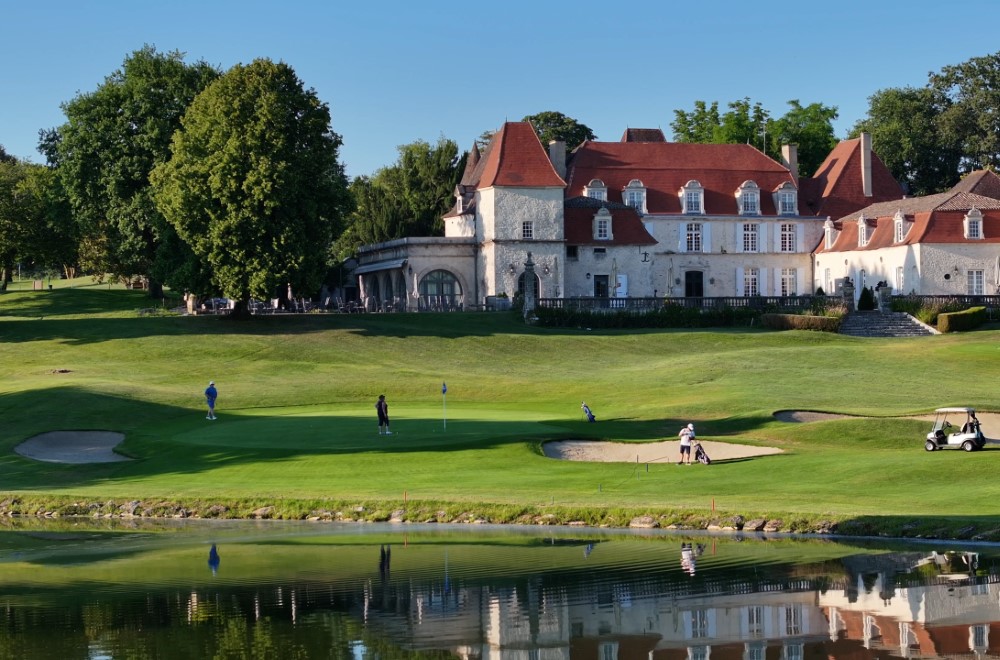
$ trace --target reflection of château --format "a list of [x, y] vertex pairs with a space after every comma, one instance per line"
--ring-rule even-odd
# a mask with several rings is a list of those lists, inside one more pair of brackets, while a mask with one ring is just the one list
[[832, 583], [827, 579], [703, 581], [696, 584], [650, 579], [603, 581], [599, 578], [570, 585], [547, 585], [544, 577], [510, 587], [419, 587], [387, 597], [376, 585], [365, 589], [364, 606], [365, 626], [395, 640], [408, 640], [407, 647], [419, 649], [442, 648], [442, 640], [455, 640], [459, 630], [463, 643], [446, 645], [459, 658], [529, 658], [617, 660], [629, 658], [680, 659], [786, 660], [823, 657], [832, 659], [1000, 657], [1000, 635], [989, 631], [1000, 624], [1000, 577], [950, 572], [955, 563], [911, 553], [845, 561], [846, 575]]

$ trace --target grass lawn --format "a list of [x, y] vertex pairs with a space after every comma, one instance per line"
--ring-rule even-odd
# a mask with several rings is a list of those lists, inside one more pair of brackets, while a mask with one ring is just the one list
[[[23, 284], [0, 296], [0, 488], [4, 493], [102, 498], [417, 500], [524, 507], [643, 508], [827, 516], [843, 520], [855, 516], [963, 518], [983, 527], [1000, 527], [1000, 484], [989, 480], [1000, 462], [1000, 448], [975, 453], [923, 451], [927, 423], [901, 418], [950, 404], [999, 412], [1000, 330], [911, 339], [859, 339], [814, 332], [648, 330], [636, 332], [530, 328], [508, 314], [315, 315], [263, 317], [242, 323], [218, 317], [140, 316], [136, 310], [152, 306], [142, 293], [78, 280], [54, 282], [54, 290], [30, 291]], [[576, 438], [644, 442], [671, 438], [690, 420], [704, 439], [780, 447], [781, 454], [683, 469], [670, 464], [583, 464], [546, 459], [538, 448], [543, 440]], [[131, 462], [81, 466], [34, 462], [12, 453], [15, 445], [42, 431], [71, 429], [122, 431]], [[877, 417], [798, 424], [778, 423], [772, 412], [786, 409], [818, 410]], [[374, 404], [378, 394], [386, 393], [395, 435], [378, 436]], [[202, 392], [211, 378], [219, 387], [218, 421], [205, 421]], [[588, 425], [579, 407], [582, 399], [592, 406], [600, 422]], [[446, 414], [440, 391], [448, 383]]]

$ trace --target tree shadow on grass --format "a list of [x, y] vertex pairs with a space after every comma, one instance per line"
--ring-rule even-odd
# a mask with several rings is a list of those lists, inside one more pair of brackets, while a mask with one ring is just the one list
[[[336, 331], [347, 332], [361, 336], [394, 338], [433, 337], [445, 340], [467, 337], [487, 337], [505, 335], [579, 336], [632, 335], [644, 333], [697, 332], [742, 333], [739, 329], [693, 330], [689, 329], [603, 330], [591, 331], [575, 328], [543, 328], [527, 325], [517, 316], [504, 313], [469, 312], [465, 313], [330, 314], [326, 313], [255, 316], [248, 319], [233, 319], [226, 316], [138, 316], [138, 310], [151, 300], [136, 298], [134, 307], [108, 309], [99, 296], [81, 302], [74, 299], [61, 308], [59, 298], [71, 289], [50, 292], [51, 298], [20, 304], [0, 315], [3, 341], [11, 343], [58, 340], [70, 346], [93, 344], [111, 340], [167, 336], [232, 335], [250, 336], [299, 335]], [[136, 309], [136, 316], [76, 318], [60, 318], [69, 314], [80, 315], [127, 311]]]
[[[659, 423], [642, 420], [620, 420], [599, 424], [561, 419], [521, 419], [511, 412], [508, 419], [467, 419], [457, 415], [451, 419], [407, 416], [404, 407], [394, 407], [391, 435], [379, 435], [374, 410], [370, 416], [317, 413], [316, 407], [219, 411], [218, 421], [205, 420], [203, 411], [96, 393], [73, 387], [49, 388], [41, 398], [37, 392], [22, 392], [0, 396], [0, 410], [6, 411], [5, 425], [0, 434], [0, 482], [5, 490], [56, 491], [77, 486], [91, 486], [106, 482], [141, 482], [144, 478], [174, 475], [180, 479], [216, 470], [258, 465], [260, 470], [281, 471], [288, 464], [301, 465], [302, 460], [333, 461], [340, 467], [348, 456], [369, 466], [390, 461], [406, 461], [409, 455], [424, 454], [416, 461], [427, 469], [443, 469], [450, 454], [519, 447], [549, 440], [626, 438], [636, 441], [660, 441]], [[51, 431], [117, 431], [127, 436], [118, 449], [133, 461], [109, 463], [68, 464], [36, 461], [14, 453], [15, 446], [38, 434]], [[474, 469], [477, 459], [466, 455], [457, 460]], [[288, 482], [294, 485], [297, 474], [289, 469]]]

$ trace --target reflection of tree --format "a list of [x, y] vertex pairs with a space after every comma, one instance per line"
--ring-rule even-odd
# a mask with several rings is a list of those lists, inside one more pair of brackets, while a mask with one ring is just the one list
[[290, 640], [285, 640], [277, 636], [269, 618], [258, 621], [251, 630], [243, 617], [234, 617], [227, 620], [224, 628], [218, 637], [214, 658], [218, 660], [238, 660], [307, 659], [309, 655], [304, 647]]

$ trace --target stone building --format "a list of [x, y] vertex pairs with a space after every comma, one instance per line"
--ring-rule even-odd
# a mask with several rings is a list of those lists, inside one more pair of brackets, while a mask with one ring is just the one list
[[[545, 150], [528, 122], [504, 123], [481, 154], [474, 146], [455, 194], [456, 204], [445, 217], [445, 237], [409, 238], [361, 247], [356, 274], [369, 309], [477, 309], [530, 288], [541, 298], [591, 297], [615, 299], [638, 297], [792, 295], [811, 293], [814, 279], [812, 252], [822, 239], [828, 213], [848, 213], [877, 202], [902, 198], [900, 187], [872, 151], [868, 136], [840, 143], [811, 178], [799, 178], [795, 145], [786, 146], [781, 164], [749, 145], [670, 144], [659, 129], [627, 129], [618, 142], [586, 141], [567, 155], [564, 143], [554, 142]], [[524, 264], [530, 251], [535, 274], [525, 274]]]
[[940, 295], [986, 295], [1000, 293], [1000, 177], [989, 171], [973, 172], [946, 193], [877, 203], [824, 223], [824, 240], [816, 250], [814, 284], [829, 292], [834, 290], [838, 279], [849, 276], [855, 284], [858, 296], [862, 287], [872, 287], [883, 281], [897, 294]]

